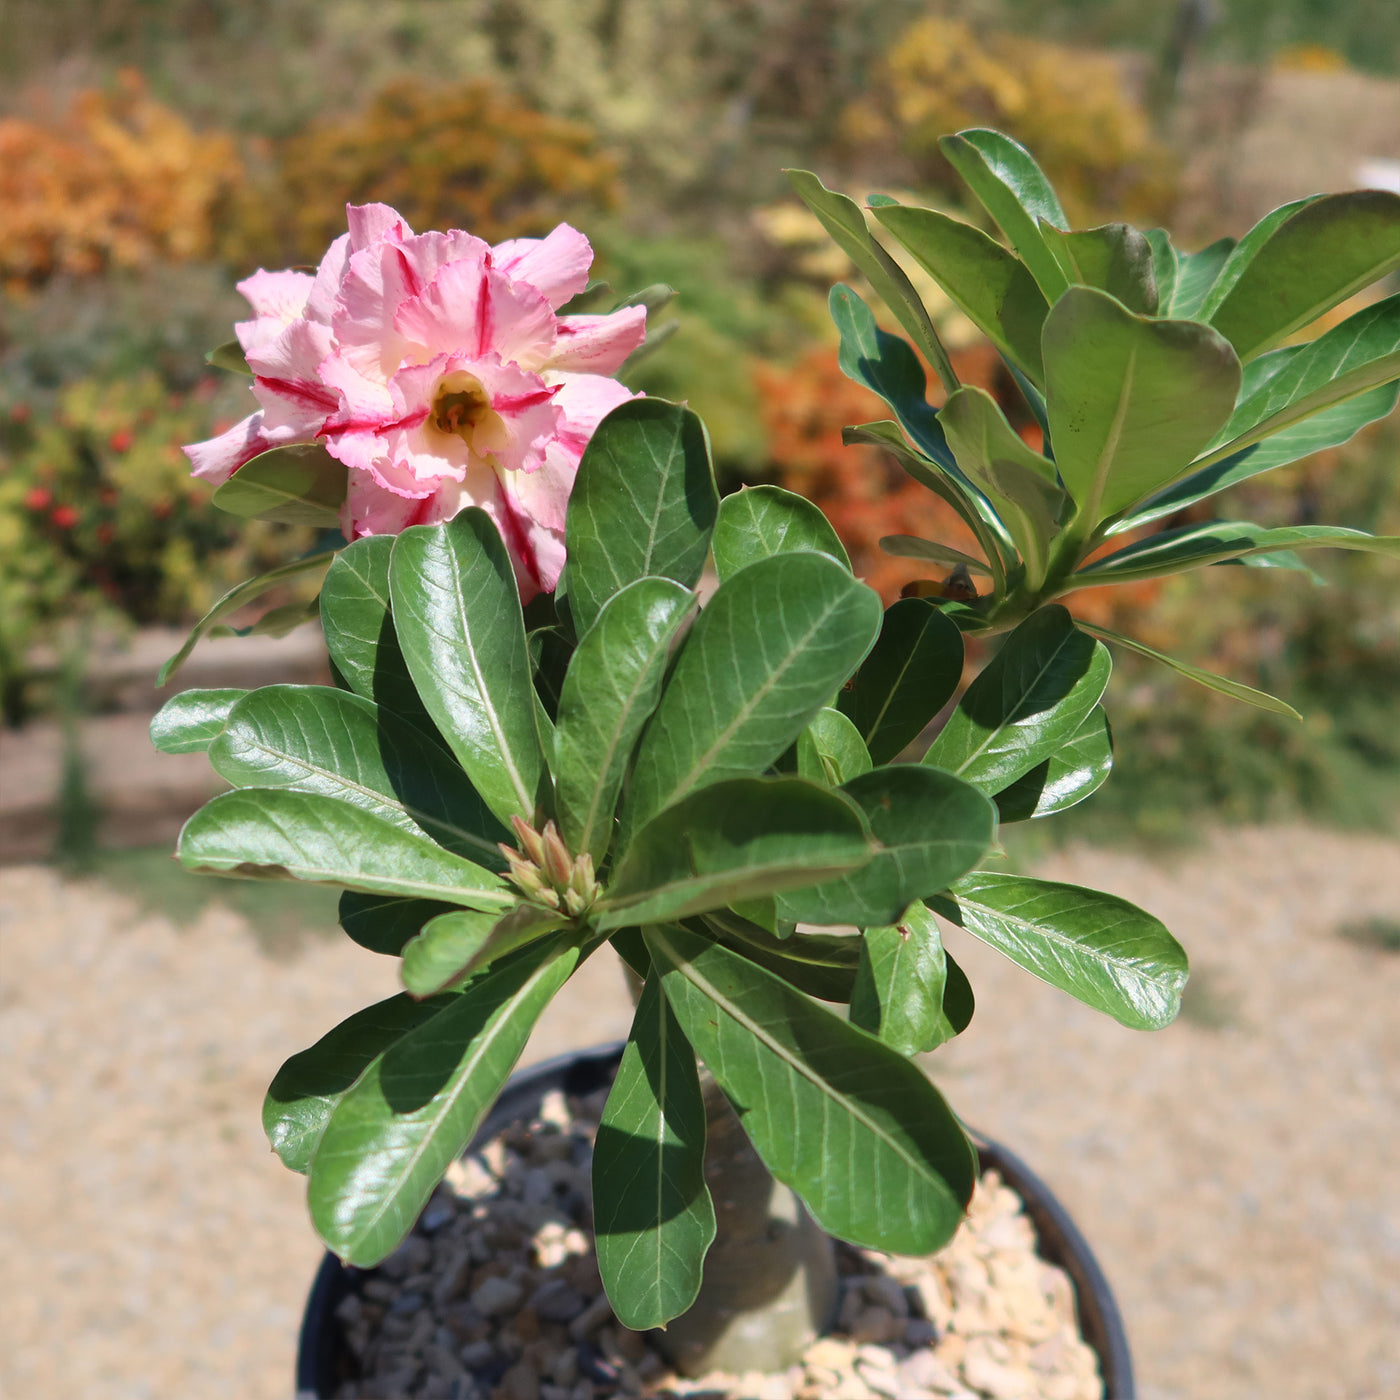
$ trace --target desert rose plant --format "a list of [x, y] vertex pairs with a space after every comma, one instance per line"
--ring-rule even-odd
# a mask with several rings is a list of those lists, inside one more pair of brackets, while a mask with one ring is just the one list
[[[218, 358], [251, 369], [260, 412], [191, 456], [232, 510], [335, 526], [332, 547], [233, 592], [196, 632], [295, 571], [323, 570], [318, 607], [336, 685], [181, 693], [155, 719], [154, 742], [167, 751], [203, 750], [234, 790], [213, 799], [184, 828], [178, 856], [191, 870], [341, 885], [343, 929], [362, 946], [400, 959], [404, 993], [358, 1013], [281, 1068], [266, 1099], [265, 1126], [285, 1164], [305, 1174], [315, 1228], [342, 1259], [371, 1266], [393, 1251], [495, 1100], [542, 1009], [585, 958], [610, 941], [640, 983], [636, 1017], [598, 1133], [593, 1179], [598, 1265], [618, 1317], [628, 1328], [670, 1327], [679, 1364], [703, 1370], [758, 1312], [736, 1369], [786, 1366], [823, 1317], [830, 1236], [902, 1254], [936, 1251], [956, 1230], [973, 1187], [976, 1159], [963, 1127], [913, 1057], [956, 1037], [973, 1015], [973, 992], [940, 937], [940, 917], [1129, 1028], [1165, 1026], [1177, 1013], [1188, 960], [1161, 922], [1116, 897], [999, 869], [998, 823], [1046, 818], [1088, 797], [1110, 774], [1109, 642], [1147, 649], [1076, 621], [1060, 601], [1078, 588], [1262, 556], [1278, 567], [1313, 545], [1400, 552], [1400, 542], [1324, 525], [1277, 529], [1224, 521], [1140, 531], [1227, 486], [1340, 441], [1394, 406], [1400, 370], [1400, 296], [1372, 302], [1310, 341], [1296, 336], [1325, 312], [1400, 267], [1400, 197], [1367, 191], [1302, 201], [1273, 213], [1243, 239], [1184, 255], [1158, 230], [1067, 228], [1055, 195], [1025, 150], [995, 132], [969, 131], [944, 149], [1006, 241], [942, 213], [872, 197], [869, 211], [1000, 349], [1045, 431], [1040, 451], [1023, 441], [984, 392], [958, 385], [929, 316], [860, 208], [801, 172], [794, 183], [945, 383], [943, 407], [929, 407], [920, 357], [845, 286], [831, 297], [847, 372], [885, 397], [895, 420], [851, 428], [952, 504], [981, 543], [980, 558], [911, 538], [887, 546], [952, 570], [955, 582], [882, 608], [816, 507], [772, 486], [718, 498], [702, 425], [684, 406], [632, 396], [610, 376], [643, 337], [644, 308], [581, 316], [566, 301], [587, 289], [588, 244], [570, 229], [492, 249], [463, 233], [414, 235], [385, 208], [357, 209], [316, 275], [261, 272], [242, 285], [256, 313]], [[924, 753], [910, 748], [959, 690], [965, 633], [1006, 634]], [[736, 1199], [792, 1225], [757, 1245], [729, 1218]], [[1163, 657], [1205, 684], [1277, 710], [1282, 702]], [[763, 1274], [765, 1249], [801, 1292], [732, 1285]]]

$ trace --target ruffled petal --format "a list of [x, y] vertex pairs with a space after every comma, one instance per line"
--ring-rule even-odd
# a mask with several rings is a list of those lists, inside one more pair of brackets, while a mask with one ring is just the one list
[[323, 383], [320, 365], [330, 352], [332, 340], [329, 328], [316, 322], [296, 319], [270, 344], [248, 352], [248, 362], [255, 375], [253, 390], [265, 412], [267, 429], [286, 429], [312, 438], [318, 433], [326, 419], [339, 408], [340, 398], [335, 389]]
[[585, 288], [594, 253], [585, 236], [567, 224], [562, 223], [543, 239], [516, 239], [501, 243], [492, 250], [492, 264], [514, 281], [525, 282], [541, 293], [556, 311]]
[[296, 270], [269, 271], [260, 270], [236, 284], [237, 290], [248, 300], [255, 314], [254, 319], [235, 323], [235, 333], [245, 353], [249, 353], [276, 339], [288, 326], [301, 317], [314, 284], [313, 276]]
[[191, 463], [191, 475], [221, 486], [243, 464], [277, 444], [269, 440], [263, 431], [263, 412], [256, 412], [215, 438], [181, 448]]
[[347, 497], [342, 510], [342, 530], [346, 538], [351, 540], [367, 535], [396, 534], [414, 524], [421, 523], [426, 502], [424, 498], [406, 497], [387, 490], [371, 473], [352, 468], [348, 475]]
[[414, 236], [409, 224], [391, 207], [381, 202], [356, 206], [347, 204], [346, 209], [350, 251], [356, 252], [384, 241], [402, 242]]
[[631, 353], [644, 342], [646, 331], [646, 307], [625, 308], [606, 315], [567, 316], [558, 318], [555, 344], [547, 365], [548, 369], [602, 375], [614, 374]]

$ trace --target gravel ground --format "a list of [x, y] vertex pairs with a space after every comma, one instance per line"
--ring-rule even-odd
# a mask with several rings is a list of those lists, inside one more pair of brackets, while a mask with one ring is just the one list
[[[1156, 1036], [1123, 1031], [956, 934], [981, 1005], [969, 1032], [933, 1062], [948, 1095], [973, 1125], [1002, 1139], [1039, 1169], [1078, 1217], [1116, 1288], [1134, 1338], [1143, 1400], [1383, 1400], [1400, 1392], [1400, 1206], [1395, 1189], [1397, 1101], [1400, 1097], [1400, 956], [1339, 937], [1339, 926], [1368, 916], [1400, 921], [1400, 843], [1278, 828], [1241, 833], [1172, 859], [1069, 850], [1041, 864], [1040, 873], [1116, 891], [1160, 914], [1187, 944], [1198, 974], [1191, 1016]], [[393, 965], [340, 940], [313, 940], [280, 961], [265, 955], [242, 920], [216, 904], [181, 929], [95, 882], [70, 882], [34, 865], [0, 870], [0, 1111], [7, 1140], [0, 1189], [0, 1394], [10, 1400], [276, 1399], [290, 1395], [296, 1324], [319, 1251], [304, 1217], [300, 1183], [269, 1154], [258, 1125], [262, 1090], [279, 1063], [353, 1009], [393, 990]], [[618, 972], [601, 955], [586, 966], [547, 1015], [526, 1054], [533, 1059], [623, 1035], [631, 1016]]]

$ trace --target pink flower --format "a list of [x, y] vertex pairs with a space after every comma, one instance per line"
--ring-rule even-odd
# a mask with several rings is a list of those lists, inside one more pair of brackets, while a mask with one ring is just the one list
[[585, 287], [593, 250], [583, 235], [563, 223], [544, 239], [515, 239], [494, 247], [460, 230], [415, 235], [391, 208], [371, 205], [348, 208], [349, 232], [332, 244], [316, 273], [260, 271], [238, 284], [255, 315], [234, 327], [253, 373], [260, 410], [214, 439], [185, 448], [195, 475], [220, 484], [252, 457], [275, 446], [319, 441], [350, 470], [342, 528], [349, 539], [447, 519], [469, 505], [482, 506], [495, 521], [511, 553], [524, 601], [555, 586], [564, 561], [563, 530], [566, 506], [584, 447], [603, 416], [634, 395], [611, 376], [645, 336], [645, 309], [632, 307], [602, 316], [558, 316], [558, 309]]

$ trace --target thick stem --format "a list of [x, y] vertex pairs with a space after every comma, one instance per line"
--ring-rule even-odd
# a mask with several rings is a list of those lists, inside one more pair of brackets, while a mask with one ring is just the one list
[[702, 1286], [695, 1305], [654, 1338], [680, 1373], [694, 1377], [714, 1370], [778, 1372], [797, 1362], [806, 1346], [833, 1322], [839, 1295], [832, 1240], [812, 1220], [791, 1190], [773, 1178], [750, 1143], [731, 1104], [708, 1075], [704, 1085], [707, 1114], [706, 1178], [716, 1210], [717, 1236], [705, 1260]]

